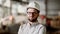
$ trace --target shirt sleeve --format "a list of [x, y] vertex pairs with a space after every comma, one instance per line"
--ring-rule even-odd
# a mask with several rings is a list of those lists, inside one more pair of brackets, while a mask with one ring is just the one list
[[39, 34], [46, 34], [46, 27], [42, 26], [39, 31]]

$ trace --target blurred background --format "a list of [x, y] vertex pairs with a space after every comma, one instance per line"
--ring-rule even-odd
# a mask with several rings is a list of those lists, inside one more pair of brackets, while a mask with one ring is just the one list
[[39, 3], [40, 7], [40, 14], [38, 18], [39, 23], [40, 23], [46, 26], [47, 30], [47, 34], [60, 34], [60, 0], [0, 0], [0, 34], [17, 34], [18, 30], [20, 25], [24, 23], [22, 21], [26, 20], [27, 19], [26, 12], [27, 5], [30, 3], [28, 2], [35, 1], [38, 3]]

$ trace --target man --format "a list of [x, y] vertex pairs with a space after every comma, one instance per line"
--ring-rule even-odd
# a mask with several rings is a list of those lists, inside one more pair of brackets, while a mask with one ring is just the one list
[[39, 3], [33, 2], [32, 2], [30, 3], [29, 4], [27, 8], [27, 13], [28, 19], [27, 24], [21, 25], [19, 29], [18, 34], [46, 34], [46, 28], [38, 22], [37, 17], [38, 19], [39, 14], [40, 10], [39, 12], [40, 8], [38, 4]]

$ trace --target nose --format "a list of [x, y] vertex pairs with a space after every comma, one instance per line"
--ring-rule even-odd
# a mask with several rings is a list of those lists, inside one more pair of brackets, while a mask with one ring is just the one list
[[30, 14], [31, 18], [33, 15], [34, 14]]

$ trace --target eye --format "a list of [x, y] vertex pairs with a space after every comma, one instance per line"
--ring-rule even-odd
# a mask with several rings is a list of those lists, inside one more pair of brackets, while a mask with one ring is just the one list
[[39, 14], [37, 12], [33, 12], [35, 14]]
[[31, 12], [27, 12], [27, 14], [31, 14]]

